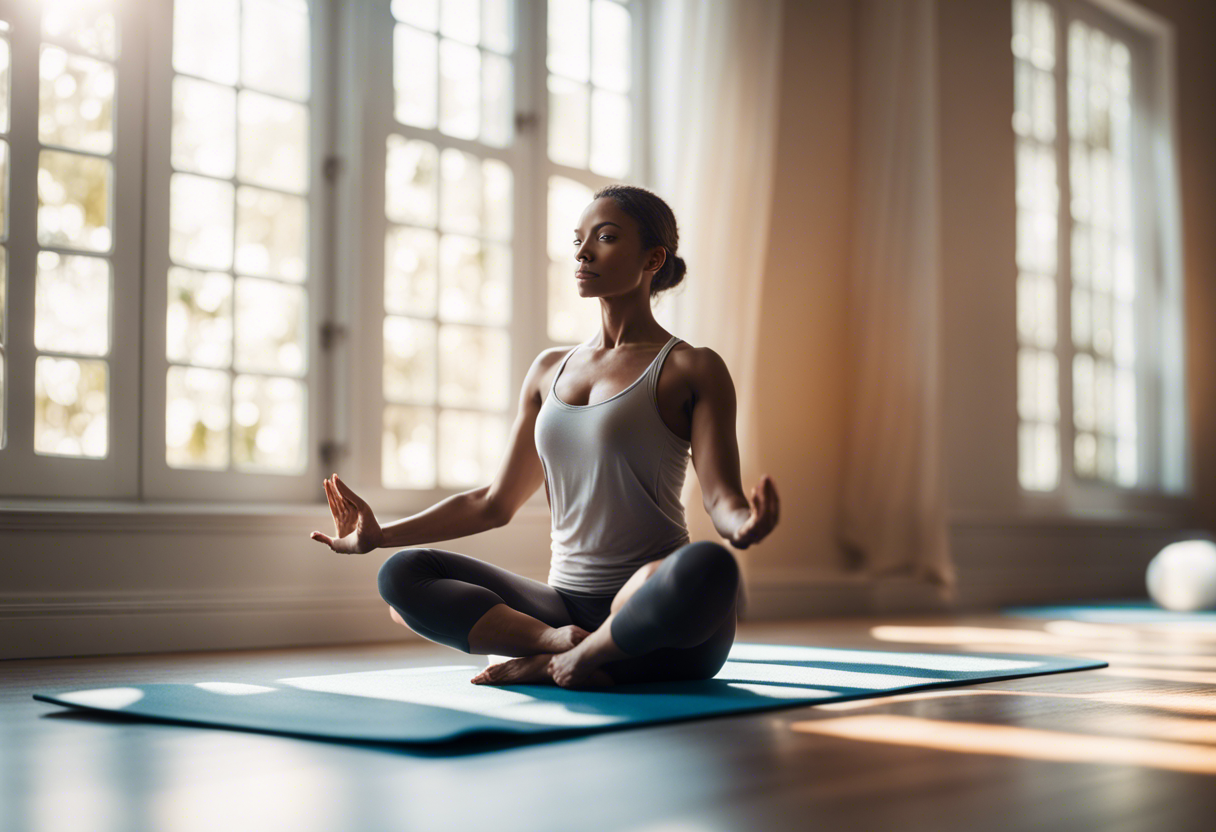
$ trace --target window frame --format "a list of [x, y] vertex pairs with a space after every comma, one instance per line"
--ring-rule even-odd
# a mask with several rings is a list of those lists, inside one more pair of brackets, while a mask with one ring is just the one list
[[4, 400], [6, 440], [0, 456], [6, 475], [0, 478], [0, 497], [128, 499], [138, 497], [138, 444], [140, 407], [141, 207], [143, 192], [143, 138], [145, 126], [145, 51], [148, 32], [135, 4], [116, 4], [119, 50], [115, 69], [114, 144], [110, 155], [83, 154], [112, 162], [110, 204], [113, 233], [110, 253], [78, 252], [106, 259], [111, 267], [109, 353], [96, 359], [107, 362], [107, 456], [100, 458], [42, 455], [34, 452], [35, 402], [34, 363], [40, 353], [33, 344], [37, 259], [40, 249], [75, 253], [79, 250], [40, 245], [37, 238], [37, 176], [42, 145], [38, 133], [40, 53], [44, 40], [39, 4], [0, 2], [0, 14], [10, 25], [11, 69], [9, 176], [6, 307]]
[[[1035, 492], [1016, 483], [1020, 512], [1030, 515], [1114, 516], [1181, 515], [1190, 511], [1191, 481], [1186, 424], [1183, 338], [1178, 331], [1183, 318], [1181, 270], [1170, 250], [1181, 253], [1181, 225], [1173, 211], [1166, 210], [1173, 199], [1177, 164], [1177, 122], [1172, 109], [1172, 37], [1167, 27], [1146, 18], [1130, 19], [1127, 5], [1114, 0], [1040, 0], [1054, 9], [1056, 64], [1054, 72], [1056, 135], [1054, 144], [1059, 201], [1057, 219], [1057, 340], [1053, 352], [1057, 360], [1059, 476], [1055, 489]], [[1137, 280], [1136, 328], [1137, 424], [1138, 483], [1130, 487], [1077, 477], [1074, 469], [1073, 346], [1071, 330], [1071, 239], [1074, 223], [1071, 215], [1070, 158], [1071, 137], [1068, 119], [1068, 27], [1075, 20], [1122, 40], [1131, 52], [1133, 201], [1136, 260]], [[1168, 421], [1170, 431], [1160, 429]]]
[[[315, 502], [322, 480], [320, 451], [329, 427], [327, 373], [319, 323], [330, 287], [333, 237], [330, 218], [332, 199], [326, 161], [332, 154], [331, 3], [326, 0], [308, 0], [310, 36], [309, 150], [308, 163], [308, 274], [301, 286], [307, 293], [306, 349], [309, 365], [299, 380], [305, 385], [304, 469], [296, 474], [170, 467], [166, 460], [166, 376], [170, 363], [166, 355], [167, 272], [170, 266], [169, 189], [173, 169], [170, 161], [172, 118], [148, 126], [146, 172], [144, 335], [147, 346], [143, 362], [143, 421], [141, 460], [141, 489], [145, 501], [176, 500], [281, 502]], [[149, 7], [148, 112], [172, 113], [174, 3], [164, 3]]]
[[[350, 57], [338, 70], [344, 88], [357, 81], [364, 94], [339, 101], [339, 155], [348, 162], [339, 186], [336, 235], [339, 241], [337, 273], [359, 278], [338, 282], [334, 306], [343, 321], [334, 361], [351, 384], [347, 395], [340, 396], [335, 430], [337, 454], [328, 470], [353, 472], [347, 479], [362, 497], [388, 514], [421, 510], [449, 496], [469, 490], [438, 486], [428, 489], [385, 488], [381, 481], [383, 321], [384, 237], [388, 222], [385, 217], [385, 144], [388, 134], [426, 141], [440, 148], [453, 147], [480, 157], [502, 159], [513, 170], [512, 315], [506, 329], [510, 343], [508, 403], [503, 415], [508, 431], [516, 415], [520, 388], [534, 358], [545, 349], [561, 345], [547, 335], [547, 183], [550, 170], [594, 186], [618, 180], [553, 164], [546, 153], [548, 114], [546, 85], [547, 0], [516, 0], [514, 68], [515, 122], [513, 144], [501, 149], [396, 122], [393, 110], [392, 29], [388, 0], [348, 4], [343, 11], [344, 53]], [[633, 75], [632, 181], [646, 182], [648, 171], [644, 38], [645, 2], [629, 0]], [[543, 488], [538, 487], [523, 508], [548, 515]], [[491, 476], [473, 488], [491, 485]]]

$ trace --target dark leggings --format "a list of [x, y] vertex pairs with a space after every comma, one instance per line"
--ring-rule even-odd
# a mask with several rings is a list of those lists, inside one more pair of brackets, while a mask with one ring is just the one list
[[[735, 601], [740, 573], [732, 553], [717, 543], [698, 540], [673, 551], [618, 612], [610, 625], [612, 639], [629, 657], [607, 663], [601, 667], [615, 683], [710, 679], [722, 668], [734, 639], [736, 623]], [[614, 594], [583, 594], [558, 589], [469, 556], [435, 548], [416, 548], [397, 551], [386, 560], [378, 573], [379, 594], [415, 632], [430, 640], [469, 653], [468, 634], [478, 620], [495, 605], [504, 604], [556, 628], [573, 624], [591, 632], [608, 618]]]

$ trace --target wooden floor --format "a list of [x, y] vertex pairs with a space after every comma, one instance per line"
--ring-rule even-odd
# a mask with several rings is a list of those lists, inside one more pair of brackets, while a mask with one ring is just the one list
[[472, 830], [702, 832], [721, 830], [1210, 830], [1216, 827], [1216, 632], [1013, 619], [993, 616], [742, 623], [738, 640], [809, 645], [1077, 655], [1107, 660], [1107, 669], [627, 730], [464, 755], [373, 748], [230, 731], [146, 723], [74, 713], [32, 700], [31, 692], [57, 687], [205, 681], [272, 682], [281, 677], [448, 663], [461, 654], [429, 643], [305, 649], [0, 662], [0, 827], [17, 832], [164, 830]]

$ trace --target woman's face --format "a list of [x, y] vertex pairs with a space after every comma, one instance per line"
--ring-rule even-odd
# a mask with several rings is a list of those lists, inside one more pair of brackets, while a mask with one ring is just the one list
[[665, 260], [665, 248], [658, 246], [643, 252], [639, 232], [635, 221], [619, 207], [615, 200], [609, 197], [604, 197], [591, 202], [581, 215], [573, 237], [577, 272], [571, 276], [577, 281], [579, 295], [583, 297], [617, 295], [641, 288], [648, 294], [650, 281]]

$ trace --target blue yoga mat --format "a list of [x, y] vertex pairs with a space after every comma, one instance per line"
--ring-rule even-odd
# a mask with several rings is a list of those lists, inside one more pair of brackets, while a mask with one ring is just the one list
[[1190, 612], [1171, 611], [1160, 607], [1150, 601], [1137, 599], [1047, 606], [1025, 606], [1006, 608], [1003, 612], [1008, 615], [1021, 617], [1063, 619], [1097, 623], [1126, 624], [1175, 624], [1216, 626], [1216, 610], [1206, 610]]
[[273, 685], [252, 685], [230, 680], [187, 684], [151, 684], [95, 689], [74, 689], [34, 694], [35, 699], [74, 708], [119, 713], [163, 721], [360, 742], [438, 744], [469, 737], [563, 735], [883, 695], [894, 693], [1104, 667], [1106, 663], [1085, 659], [1015, 655], [890, 652], [736, 643], [721, 671], [711, 681], [628, 684], [601, 690], [570, 690], [554, 686], [526, 685], [494, 687], [469, 683], [484, 667], [470, 664], [374, 671], [279, 679]]

